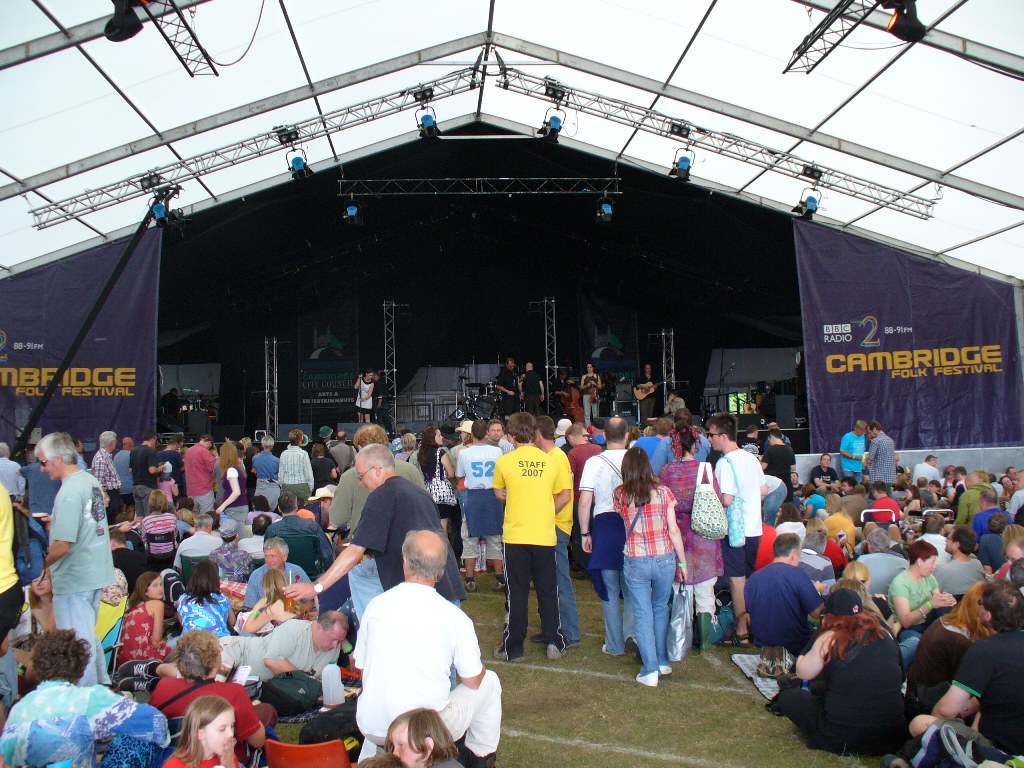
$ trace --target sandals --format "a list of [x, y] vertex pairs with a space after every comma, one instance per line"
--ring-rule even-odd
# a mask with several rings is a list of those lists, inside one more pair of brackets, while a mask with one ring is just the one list
[[717, 645], [730, 645], [737, 648], [751, 648], [753, 646], [749, 632], [741, 634], [736, 631], [739, 624], [740, 620], [746, 616], [746, 611], [735, 618], [726, 628], [723, 636]]

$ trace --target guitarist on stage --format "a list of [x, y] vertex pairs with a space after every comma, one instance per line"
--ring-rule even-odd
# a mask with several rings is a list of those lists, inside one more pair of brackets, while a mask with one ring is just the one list
[[634, 386], [634, 391], [639, 401], [641, 426], [646, 424], [648, 420], [653, 418], [656, 412], [657, 389], [658, 383], [653, 377], [653, 371], [651, 363], [645, 363], [643, 373], [638, 379]]

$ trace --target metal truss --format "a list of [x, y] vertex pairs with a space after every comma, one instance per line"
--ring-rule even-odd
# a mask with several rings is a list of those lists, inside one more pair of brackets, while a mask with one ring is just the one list
[[278, 438], [279, 413], [278, 406], [278, 358], [277, 353], [278, 341], [276, 337], [265, 337], [264, 342], [265, 364], [265, 427], [272, 437]]
[[733, 134], [715, 132], [647, 108], [564, 85], [549, 78], [538, 77], [512, 68], [506, 68], [499, 76], [499, 86], [513, 92], [556, 104], [563, 109], [595, 116], [645, 132], [671, 139], [793, 178], [804, 179], [817, 188], [833, 190], [863, 201], [923, 219], [930, 219], [936, 201], [891, 188], [854, 176], [820, 166], [783, 151], [773, 149], [741, 138]]
[[870, 16], [882, 0], [841, 0], [826, 15], [822, 21], [807, 35], [795, 50], [783, 73], [796, 72], [810, 73], [822, 61], [858, 26]]
[[361, 195], [374, 196], [409, 195], [452, 195], [456, 194], [477, 195], [552, 194], [621, 194], [618, 188], [619, 178], [505, 178], [396, 179], [340, 180], [339, 185], [339, 196]]
[[408, 312], [409, 304], [399, 304], [390, 300], [386, 300], [383, 305], [384, 315], [384, 371], [387, 383], [387, 390], [388, 408], [391, 415], [392, 424], [397, 424], [397, 366], [395, 328], [396, 315], [401, 312]]
[[174, 0], [151, 0], [141, 6], [190, 76], [194, 78], [198, 75], [210, 75], [219, 76], [213, 62], [191, 28]]
[[31, 210], [36, 229], [43, 229], [72, 219], [77, 215], [102, 210], [132, 199], [148, 196], [151, 192], [145, 180], [155, 175], [161, 183], [182, 183], [225, 168], [325, 136], [384, 117], [420, 107], [428, 94], [431, 102], [475, 89], [480, 83], [472, 68], [464, 68], [438, 79], [334, 111], [287, 127], [288, 134], [284, 140], [277, 129], [243, 141], [154, 169], [146, 173]]
[[[556, 317], [556, 301], [554, 297], [545, 296], [543, 300], [530, 302], [531, 311], [542, 309], [544, 314], [545, 332], [545, 387], [549, 386], [549, 382], [556, 378], [557, 372], [557, 340]], [[546, 402], [547, 406], [546, 410], [550, 413], [552, 403], [551, 393], [547, 392]]]
[[662, 356], [662, 370], [664, 375], [663, 392], [663, 402], [668, 403], [668, 390], [676, 386], [676, 373], [674, 339], [674, 328], [662, 328], [659, 335], [660, 337]]

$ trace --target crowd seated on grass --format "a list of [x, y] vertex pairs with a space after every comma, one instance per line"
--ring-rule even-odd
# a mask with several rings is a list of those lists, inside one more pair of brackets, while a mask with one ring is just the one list
[[[824, 456], [792, 504], [770, 498], [779, 486], [733, 456], [742, 473], [723, 496], [721, 455], [759, 450], [752, 442], [736, 448], [735, 418], [712, 419], [712, 494], [748, 514], [760, 510], [758, 538], [745, 521], [739, 541], [705, 539], [694, 531], [698, 467], [694, 450], [708, 441], [686, 412], [671, 428], [645, 435], [642, 448], [625, 439], [619, 478], [591, 490], [593, 535], [606, 531], [613, 512], [616, 531], [630, 543], [620, 588], [625, 599], [625, 650], [635, 654], [637, 679], [646, 686], [672, 671], [665, 653], [664, 579], [655, 567], [671, 560], [672, 582], [690, 587], [696, 599], [692, 654], [709, 650], [717, 604], [734, 601], [735, 619], [721, 642], [759, 654], [757, 676], [775, 678], [781, 689], [769, 709], [790, 719], [812, 748], [841, 753], [894, 753], [938, 719], [959, 718], [1010, 753], [1024, 752], [1024, 608], [1024, 473], [950, 467], [917, 477], [898, 471], [892, 484], [871, 477], [870, 469], [835, 480]], [[240, 665], [262, 684], [281, 673], [301, 671], [319, 676], [329, 663], [347, 666], [358, 632], [347, 573], [340, 581], [290, 563], [288, 543], [274, 532], [316, 536], [325, 569], [348, 557], [345, 537], [382, 514], [374, 499], [423, 492], [422, 477], [386, 471], [384, 430], [369, 424], [356, 433], [357, 465], [341, 469], [341, 489], [369, 512], [346, 516], [347, 525], [332, 543], [322, 523], [296, 518], [294, 493], [280, 492], [276, 512], [262, 495], [247, 499], [237, 447], [221, 448], [222, 474], [213, 499], [180, 495], [171, 507], [162, 488], [137, 497], [148, 513], [137, 518], [134, 505], [103, 522], [95, 545], [55, 538], [57, 555], [83, 547], [132, 574], [128, 597], [116, 584], [101, 598], [120, 621], [119, 646], [110, 649], [114, 688], [80, 685], [92, 653], [80, 621], [68, 630], [49, 567], [22, 589], [10, 558], [0, 555], [0, 597], [10, 594], [28, 606], [17, 630], [3, 615], [4, 646], [21, 666], [22, 701], [7, 708], [0, 753], [7, 765], [48, 764], [67, 758], [82, 764], [100, 755], [109, 765], [129, 754], [135, 765], [157, 764], [167, 741], [167, 718], [185, 718], [172, 765], [200, 766], [223, 760], [224, 744], [213, 732], [234, 729], [234, 760], [241, 766], [272, 734], [278, 713], [223, 676]], [[398, 715], [387, 734], [384, 759], [405, 766], [494, 766], [496, 755], [461, 757], [434, 706]], [[367, 593], [366, 610], [383, 588], [376, 564], [400, 554], [403, 509], [390, 510], [374, 558], [348, 565]], [[603, 455], [580, 425], [560, 426], [570, 467], [601, 466]], [[500, 430], [481, 431], [504, 449], [538, 451], [518, 422], [514, 446]], [[583, 571], [588, 548], [554, 535], [572, 567]], [[656, 605], [629, 593], [641, 564]], [[538, 560], [530, 567], [555, 568], [541, 544], [524, 544]], [[456, 467], [459, 453], [436, 439], [440, 456]], [[569, 643], [546, 651], [553, 663], [573, 653]], [[331, 454], [317, 450], [317, 469], [324, 477]], [[10, 552], [4, 521], [0, 509], [0, 552]], [[446, 507], [430, 525], [444, 541], [440, 516], [458, 514]], [[651, 454], [659, 457], [659, 475], [649, 475]], [[59, 489], [52, 508], [59, 518], [64, 500]], [[394, 448], [416, 455], [412, 438]], [[28, 514], [29, 496], [11, 514]], [[149, 695], [150, 707], [128, 697]], [[43, 517], [52, 531], [68, 531]], [[188, 494], [187, 476], [176, 491]], [[77, 519], [94, 520], [87, 508]]]

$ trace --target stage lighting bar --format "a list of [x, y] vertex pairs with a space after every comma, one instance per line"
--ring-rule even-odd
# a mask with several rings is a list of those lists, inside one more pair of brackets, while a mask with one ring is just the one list
[[339, 181], [339, 196], [348, 197], [354, 195], [391, 196], [408, 195], [483, 195], [590, 194], [611, 195], [620, 194], [618, 178], [479, 178], [416, 179], [378, 179], [356, 180], [343, 179]]
[[[291, 125], [288, 130], [298, 133], [297, 143], [302, 143], [326, 136], [391, 115], [420, 108], [421, 104], [416, 95], [430, 87], [433, 102], [476, 89], [481, 83], [471, 68], [464, 68], [429, 83], [398, 91]], [[282, 144], [276, 129], [242, 141], [154, 169], [149, 173], [158, 174], [164, 183], [181, 184], [225, 168], [281, 150]], [[31, 210], [34, 228], [42, 229], [146, 195], [136, 176], [59, 201]]]
[[[872, 204], [922, 219], [930, 219], [936, 201], [884, 186], [871, 181], [827, 168], [785, 152], [767, 147], [731, 134], [715, 132], [647, 108], [616, 99], [566, 86], [566, 95], [559, 105], [563, 109], [597, 117], [655, 135], [678, 140], [681, 128], [688, 129], [687, 146], [696, 147], [792, 178], [805, 178], [805, 168], [812, 168], [823, 175], [814, 181], [819, 188], [832, 190]], [[546, 80], [510, 67], [500, 73], [503, 88], [544, 101], [549, 101], [545, 94]]]
[[219, 76], [213, 62], [191, 28], [174, 0], [149, 0], [149, 2], [137, 4], [142, 8], [190, 76], [194, 78], [198, 75], [210, 75]]
[[881, 4], [881, 0], [841, 0], [803, 40], [795, 50], [783, 73], [803, 72], [808, 74], [851, 34], [855, 28], [867, 19], [877, 6]]

